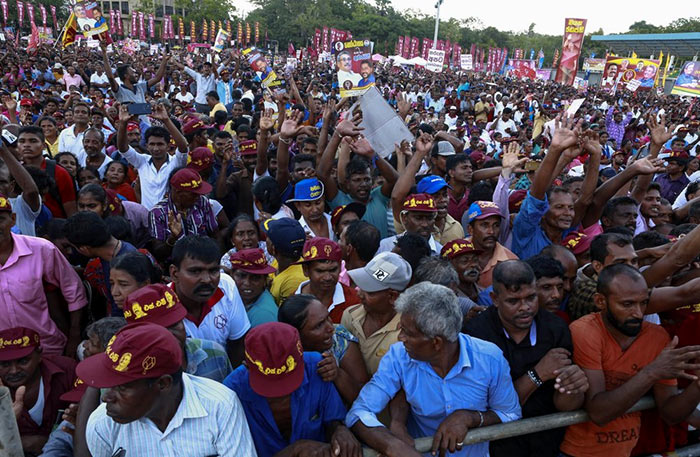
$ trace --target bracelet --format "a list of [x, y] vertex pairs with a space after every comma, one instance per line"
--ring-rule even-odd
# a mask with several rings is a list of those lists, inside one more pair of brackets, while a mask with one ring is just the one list
[[291, 143], [291, 139], [287, 139], [285, 142], [285, 140], [280, 134], [279, 138], [279, 142], [280, 141], [285, 144], [289, 145]]
[[480, 421], [478, 426], [476, 427], [482, 427], [484, 423], [484, 416], [481, 411], [478, 411], [477, 409], [478, 416], [479, 414]]
[[542, 386], [543, 382], [542, 380], [537, 374], [534, 370], [529, 370], [528, 369], [527, 374], [533, 383], [538, 387]]

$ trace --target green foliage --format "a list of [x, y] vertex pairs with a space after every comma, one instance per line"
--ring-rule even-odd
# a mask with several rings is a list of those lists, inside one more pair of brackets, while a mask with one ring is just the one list
[[[221, 0], [175, 0], [174, 4], [176, 8], [185, 8], [186, 14], [185, 22], [186, 28], [186, 33], [189, 34], [189, 25], [190, 21], [194, 21], [199, 32], [203, 19], [218, 21], [222, 21], [230, 19], [230, 14], [234, 14], [235, 8], [230, 0], [219, 1]], [[174, 25], [178, 23], [174, 21]]]

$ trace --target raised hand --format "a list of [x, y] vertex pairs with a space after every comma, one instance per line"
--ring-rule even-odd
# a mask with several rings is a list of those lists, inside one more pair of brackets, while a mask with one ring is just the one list
[[2, 97], [3, 106], [4, 105], [6, 109], [10, 112], [15, 112], [17, 107], [17, 103], [11, 96], [7, 95], [6, 95]]
[[323, 112], [323, 119], [324, 123], [331, 123], [336, 113], [336, 102], [334, 98], [329, 98], [328, 102], [325, 106]]
[[556, 128], [550, 146], [550, 150], [562, 151], [577, 144], [578, 142], [578, 137], [582, 120], [576, 121], [571, 117], [562, 117], [561, 114], [556, 117], [555, 124]]
[[416, 148], [416, 153], [426, 156], [432, 148], [434, 139], [433, 136], [427, 133], [422, 133], [420, 137], [418, 137], [415, 144]]
[[411, 105], [406, 96], [404, 92], [399, 92], [396, 98], [397, 100], [397, 106], [399, 115], [402, 121], [405, 121], [406, 116], [410, 110]]
[[169, 114], [167, 110], [163, 104], [157, 104], [153, 110], [150, 116], [152, 118], [160, 121], [163, 123], [168, 120], [170, 119]]
[[359, 127], [359, 123], [357, 124], [347, 118], [337, 125], [336, 130], [342, 137], [349, 136], [356, 136], [362, 133], [365, 128]]
[[675, 125], [670, 125], [667, 129], [666, 125], [665, 116], [661, 115], [661, 120], [657, 123], [656, 116], [651, 115], [647, 122], [650, 130], [652, 142], [660, 146], [666, 143], [673, 135]]
[[290, 139], [296, 137], [301, 127], [299, 124], [303, 119], [304, 113], [300, 111], [294, 111], [289, 118], [285, 119], [285, 120], [280, 128], [280, 134], [281, 138], [286, 139]]
[[272, 117], [273, 109], [266, 109], [260, 119], [259, 124], [261, 130], [267, 132], [273, 129], [274, 123]]
[[410, 144], [405, 140], [403, 141], [402, 141], [400, 145], [395, 143], [394, 147], [394, 151], [397, 156], [401, 155], [409, 158], [413, 155], [410, 148]]
[[509, 142], [506, 147], [504, 153], [502, 157], [502, 168], [507, 169], [511, 171], [519, 167], [523, 166], [528, 159], [527, 157], [519, 157], [520, 145], [516, 142]]
[[602, 146], [599, 141], [599, 134], [592, 130], [587, 130], [580, 135], [580, 144], [583, 149], [587, 152], [592, 155], [602, 155]]
[[175, 214], [172, 210], [169, 210], [168, 215], [168, 226], [170, 233], [171, 238], [175, 239], [179, 239], [184, 229], [182, 217], [180, 213]]
[[119, 122], [125, 124], [129, 122], [132, 117], [130, 113], [128, 111], [128, 105], [122, 103], [119, 107]]
[[664, 168], [663, 160], [656, 158], [651, 160], [648, 156], [638, 160], [629, 165], [629, 168], [635, 172], [635, 174], [646, 175], [654, 174], [662, 172]]
[[359, 155], [370, 158], [374, 156], [375, 152], [370, 144], [366, 138], [362, 137], [359, 137], [348, 143], [352, 152]]

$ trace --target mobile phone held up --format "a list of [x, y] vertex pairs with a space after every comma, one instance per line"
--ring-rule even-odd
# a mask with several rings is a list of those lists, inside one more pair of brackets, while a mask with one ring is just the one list
[[147, 115], [152, 113], [152, 106], [148, 103], [132, 103], [128, 105], [128, 113], [135, 116], [139, 115]]

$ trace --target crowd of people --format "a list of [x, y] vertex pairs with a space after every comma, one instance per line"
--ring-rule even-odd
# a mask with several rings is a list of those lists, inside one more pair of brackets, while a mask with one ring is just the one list
[[[0, 379], [10, 390], [25, 456], [214, 456], [361, 456], [365, 446], [389, 457], [419, 456], [414, 440], [431, 436], [431, 455], [559, 457], [628, 456], [670, 451], [696, 439], [689, 431], [700, 426], [700, 226], [700, 105], [652, 90], [608, 92], [594, 86], [581, 90], [551, 82], [448, 69], [439, 75], [410, 67], [374, 66], [375, 86], [414, 137], [388, 150], [377, 150], [364, 134], [364, 112], [340, 96], [332, 63], [304, 57], [295, 66], [275, 65], [281, 85], [268, 87], [237, 50], [170, 50], [125, 52], [117, 46], [55, 48], [41, 45], [33, 55], [2, 41], [0, 191]], [[464, 444], [471, 429], [580, 408], [587, 412], [591, 421], [489, 442]], [[654, 410], [626, 412], [645, 395], [654, 396]], [[578, 98], [585, 98], [578, 111], [569, 108]]]

